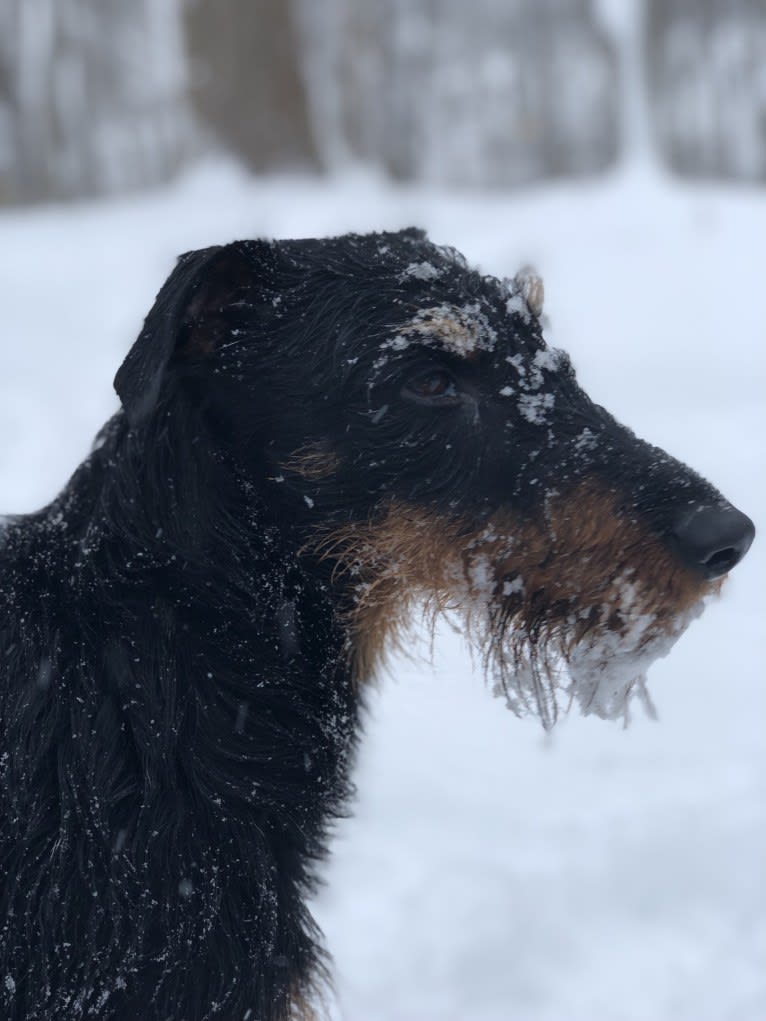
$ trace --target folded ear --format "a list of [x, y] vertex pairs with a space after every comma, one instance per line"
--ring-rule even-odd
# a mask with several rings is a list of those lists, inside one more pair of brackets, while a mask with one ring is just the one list
[[176, 353], [192, 358], [204, 357], [214, 351], [221, 331], [221, 321], [215, 317], [232, 299], [234, 292], [255, 282], [254, 251], [259, 243], [236, 242], [226, 246], [216, 246], [183, 254], [158, 294], [139, 336], [115, 376], [114, 385], [131, 426], [137, 426], [156, 406], [168, 364]]

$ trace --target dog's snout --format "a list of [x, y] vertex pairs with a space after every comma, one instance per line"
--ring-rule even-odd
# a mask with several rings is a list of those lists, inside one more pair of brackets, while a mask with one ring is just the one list
[[730, 505], [717, 506], [703, 506], [681, 516], [672, 529], [671, 536], [684, 563], [711, 580], [725, 575], [743, 559], [751, 546], [755, 533], [755, 526], [748, 516]]

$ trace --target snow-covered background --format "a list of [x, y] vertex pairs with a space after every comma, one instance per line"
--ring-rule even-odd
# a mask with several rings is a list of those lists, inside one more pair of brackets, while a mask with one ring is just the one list
[[[765, 545], [759, 540], [725, 587], [725, 594], [649, 674], [660, 722], [637, 718], [630, 728], [571, 716], [548, 738], [533, 721], [518, 721], [489, 695], [457, 636], [444, 633], [433, 661], [401, 661], [372, 695], [353, 817], [339, 827], [316, 912], [334, 955], [338, 1018], [350, 1021], [762, 1021], [766, 1018], [766, 660]], [[532, 260], [545, 276], [551, 340], [570, 351], [586, 389], [627, 424], [700, 470], [763, 528], [766, 524], [764, 456], [766, 373], [766, 194], [762, 191], [676, 184], [639, 165], [599, 180], [493, 197], [392, 185], [370, 174], [348, 173], [329, 181], [285, 176], [252, 181], [230, 164], [216, 163], [197, 170], [169, 189], [138, 198], [0, 213], [0, 512], [34, 509], [52, 497], [87, 450], [93, 433], [116, 406], [110, 380], [178, 251], [238, 237], [297, 236], [420, 224], [438, 241], [455, 245], [488, 272], [505, 275]]]

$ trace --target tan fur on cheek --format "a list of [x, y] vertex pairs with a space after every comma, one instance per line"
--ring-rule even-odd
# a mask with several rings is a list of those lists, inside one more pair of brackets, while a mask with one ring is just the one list
[[412, 625], [412, 616], [418, 604], [425, 602], [430, 620], [440, 612], [457, 608], [452, 591], [458, 564], [454, 551], [466, 543], [468, 536], [458, 522], [450, 523], [423, 509], [393, 502], [377, 519], [325, 532], [307, 547], [307, 551], [333, 563], [333, 581], [347, 589], [348, 596], [344, 614], [349, 636], [349, 652], [356, 678], [362, 681], [372, 677], [388, 652], [401, 646]]

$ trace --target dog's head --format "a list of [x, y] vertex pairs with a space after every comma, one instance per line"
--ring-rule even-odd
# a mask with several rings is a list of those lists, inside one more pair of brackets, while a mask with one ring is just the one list
[[397, 233], [281, 242], [240, 242], [182, 256], [115, 381], [131, 426], [137, 432], [182, 400], [196, 408], [200, 428], [210, 432], [284, 526], [293, 529], [308, 562], [327, 567], [351, 618], [358, 669], [365, 673], [423, 596], [437, 609], [460, 612], [517, 709], [530, 700], [547, 721], [555, 715], [555, 686], [569, 685], [584, 707], [608, 716], [620, 712], [648, 660], [664, 652], [721, 577], [742, 558], [753, 538], [753, 524], [704, 480], [669, 455], [639, 440], [582, 392], [566, 354], [547, 346], [542, 335], [542, 282], [529, 270], [503, 281], [474, 272], [456, 251], [435, 246], [418, 230]]

